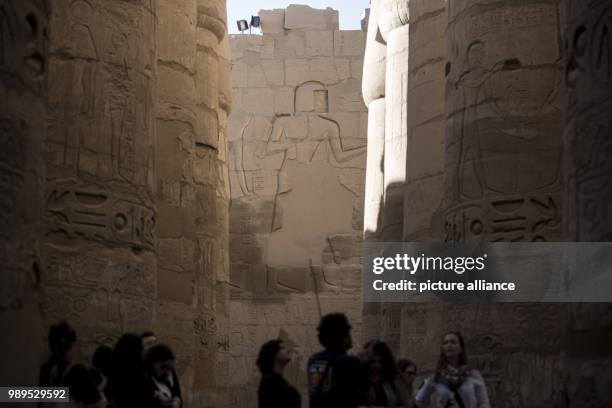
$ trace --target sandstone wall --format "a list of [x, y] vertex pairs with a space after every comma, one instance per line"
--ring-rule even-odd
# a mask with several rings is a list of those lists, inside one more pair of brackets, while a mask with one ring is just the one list
[[361, 94], [361, 79], [366, 34], [360, 31], [338, 31], [338, 12], [291, 5], [285, 10], [260, 11], [263, 35], [231, 35], [234, 110], [231, 115], [229, 136], [231, 195], [230, 224], [231, 296], [230, 378], [234, 407], [255, 406], [259, 375], [254, 362], [261, 344], [280, 335], [291, 343], [295, 352], [287, 377], [305, 393], [305, 364], [309, 355], [320, 348], [316, 335], [319, 314], [316, 293], [320, 293], [321, 312], [343, 311], [349, 314], [358, 344], [361, 318], [360, 285], [360, 259], [363, 212], [367, 115]]
[[[11, 0], [0, 3], [0, 133], [0, 325], [3, 333], [0, 337], [0, 347], [6, 354], [0, 373], [0, 384], [30, 385], [38, 379], [39, 360], [42, 355], [44, 330], [40, 306], [40, 283], [42, 269], [41, 246], [43, 227], [43, 191], [45, 180], [44, 149], [47, 84], [46, 86], [49, 11], [44, 1]], [[14, 356], [20, 356], [16, 362]]]

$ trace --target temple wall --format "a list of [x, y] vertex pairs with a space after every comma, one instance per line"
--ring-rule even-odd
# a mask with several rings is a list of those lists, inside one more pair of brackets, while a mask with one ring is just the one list
[[230, 383], [234, 407], [255, 407], [259, 376], [255, 361], [259, 348], [265, 341], [279, 337], [286, 339], [295, 353], [285, 376], [306, 395], [304, 367], [310, 354], [321, 349], [316, 334], [320, 308], [323, 313], [344, 311], [352, 323], [355, 343], [360, 344], [361, 302], [361, 273], [360, 260], [362, 236], [367, 116], [361, 93], [361, 79], [366, 34], [361, 31], [338, 31], [338, 12], [291, 5], [287, 10], [260, 11], [263, 35], [231, 35], [233, 96], [235, 108], [230, 118], [229, 137], [231, 192], [230, 223], [231, 294]]
[[[0, 3], [0, 94], [2, 98], [0, 105], [0, 324], [4, 335], [0, 336], [0, 346], [7, 356], [0, 370], [0, 384], [28, 385], [37, 380], [40, 359], [43, 354], [44, 328], [41, 311], [41, 274], [43, 269], [41, 250], [44, 218], [43, 191], [45, 182], [44, 143], [46, 131], [47, 62], [49, 10], [43, 1], [8, 0]], [[14, 364], [12, 356], [19, 356], [18, 364]]]

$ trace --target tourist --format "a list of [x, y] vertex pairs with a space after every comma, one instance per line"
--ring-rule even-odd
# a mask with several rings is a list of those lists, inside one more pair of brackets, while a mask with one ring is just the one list
[[439, 360], [434, 375], [428, 378], [418, 391], [416, 395], [417, 407], [428, 403], [433, 393], [435, 393], [435, 408], [489, 408], [490, 406], [485, 384], [483, 378], [477, 370], [469, 368], [467, 364], [467, 359], [463, 337], [457, 332], [449, 332], [443, 338]]
[[366, 346], [365, 354], [366, 358], [365, 363], [365, 367], [367, 378], [367, 384], [361, 405], [383, 407], [407, 407], [412, 406], [407, 390], [400, 378], [393, 355], [387, 344], [381, 341], [376, 341]]
[[285, 344], [279, 339], [266, 342], [261, 348], [257, 360], [257, 365], [261, 373], [261, 381], [258, 390], [258, 404], [259, 408], [300, 408], [301, 404], [301, 397], [297, 390], [286, 381], [283, 376], [284, 369], [291, 359]]
[[75, 330], [65, 321], [60, 321], [49, 328], [48, 340], [50, 349], [50, 357], [41, 367], [39, 381], [40, 387], [53, 386], [61, 386], [63, 383], [63, 377], [68, 367], [74, 362], [76, 351], [75, 345], [77, 336]]
[[417, 373], [417, 369], [416, 364], [412, 361], [408, 359], [399, 359], [397, 362], [397, 366], [400, 377], [408, 393], [409, 399], [413, 401], [414, 393], [414, 381], [416, 377]]
[[111, 403], [114, 408], [125, 408], [144, 407], [150, 400], [149, 391], [143, 370], [142, 357], [142, 342], [139, 335], [134, 334], [125, 334], [118, 341], [113, 350], [111, 360], [111, 368], [107, 386], [109, 394], [111, 398]]
[[110, 374], [112, 354], [112, 350], [109, 346], [102, 345], [96, 349], [92, 358], [92, 367], [98, 371], [92, 375], [96, 381], [99, 390], [103, 393], [108, 401], [110, 397], [107, 391], [108, 378]]
[[[144, 361], [149, 350], [158, 343], [158, 339], [156, 335], [153, 331], [145, 331], [140, 336], [142, 341], [143, 351], [143, 361]], [[173, 367], [172, 374], [172, 381], [174, 385], [175, 383], [177, 387], [180, 391], [180, 382], [176, 373], [175, 369]]]
[[[96, 384], [96, 378], [97, 369], [89, 368], [82, 364], [72, 364], [65, 374], [62, 385], [69, 388], [70, 407], [75, 408], [107, 408], [107, 401], [99, 387], [100, 384]], [[102, 378], [99, 376], [98, 380]]]
[[345, 315], [340, 313], [333, 313], [322, 317], [318, 327], [318, 335], [320, 343], [326, 349], [311, 356], [307, 364], [308, 386], [310, 401], [310, 408], [353, 408], [358, 406], [362, 395], [365, 379], [361, 364], [357, 358], [347, 355], [347, 351], [352, 347], [350, 332], [351, 327]]
[[144, 364], [146, 369], [149, 393], [152, 397], [151, 407], [170, 408], [180, 408], [182, 404], [181, 392], [179, 384], [175, 381], [174, 370], [174, 364], [175, 358], [173, 353], [169, 347], [163, 344], [157, 344], [150, 348], [146, 356]]
[[147, 332], [143, 332], [140, 336], [142, 342], [143, 352], [143, 361], [145, 357], [150, 348], [157, 344], [157, 337], [154, 332], [150, 331], [145, 331]]

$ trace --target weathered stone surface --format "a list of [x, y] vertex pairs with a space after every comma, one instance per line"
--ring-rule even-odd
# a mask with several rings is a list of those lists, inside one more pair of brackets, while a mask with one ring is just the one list
[[[231, 199], [230, 211], [232, 308], [231, 335], [231, 387], [236, 399], [231, 403], [236, 407], [250, 407], [256, 404], [257, 375], [250, 368], [262, 343], [279, 335], [287, 339], [296, 353], [286, 376], [303, 391], [305, 387], [303, 367], [309, 354], [320, 348], [315, 335], [319, 318], [314, 291], [321, 294], [324, 311], [347, 310], [356, 328], [360, 325], [360, 259], [363, 212], [367, 116], [360, 91], [361, 82], [353, 77], [354, 71], [362, 71], [363, 49], [357, 54], [353, 31], [348, 34], [341, 54], [334, 54], [334, 31], [337, 27], [337, 12], [317, 11], [312, 19], [299, 22], [293, 13], [306, 7], [290, 6], [285, 24], [302, 26], [281, 33], [269, 34], [265, 29], [262, 40], [242, 40], [239, 35], [231, 38], [234, 75], [234, 97], [241, 100], [230, 116], [229, 140]], [[262, 72], [262, 80], [250, 82], [247, 70], [252, 73]], [[336, 16], [335, 28], [325, 19]], [[272, 50], [254, 44], [272, 44]], [[358, 32], [362, 45], [364, 33]], [[330, 302], [325, 310], [325, 296]]]
[[338, 30], [339, 26], [339, 16], [338, 11], [330, 8], [324, 9], [326, 10], [314, 9], [305, 5], [295, 5], [293, 4], [288, 6], [285, 12], [285, 29], [292, 30], [307, 30], [311, 29], [318, 30]]
[[[154, 69], [156, 51], [154, 10], [143, 4], [118, 1], [76, 1], [60, 0], [51, 3], [48, 113], [47, 118], [47, 166], [45, 243], [43, 252], [46, 266], [42, 276], [44, 290], [43, 305], [46, 326], [60, 319], [66, 319], [76, 328], [83, 352], [90, 353], [99, 344], [110, 343], [122, 333], [150, 329], [154, 326], [156, 282], [155, 230], [156, 208], [153, 198], [154, 143], [152, 90], [155, 84]], [[165, 54], [169, 60], [184, 67], [192, 64], [177, 54]], [[168, 192], [168, 201], [173, 199], [172, 193]]]
[[[477, 239], [538, 241], [559, 239], [561, 207], [560, 195], [561, 111], [560, 101], [561, 87], [559, 28], [556, 3], [534, 2], [525, 7], [506, 6], [484, 11], [467, 2], [463, 8], [452, 8], [448, 54], [447, 99], [446, 194], [447, 206], [445, 220], [446, 239], [464, 241]], [[482, 222], [484, 227], [477, 235], [464, 228], [462, 219], [472, 224]], [[465, 10], [470, 17], [453, 20], [460, 10]], [[495, 23], [491, 16], [506, 16], [501, 25]], [[516, 19], [511, 17], [526, 14], [530, 14], [531, 19]], [[463, 44], [461, 49], [453, 50], [451, 44]], [[530, 41], [535, 37], [551, 41]], [[515, 217], [516, 221], [495, 221]]]
[[[568, 49], [566, 64], [566, 83], [568, 90], [564, 139], [565, 211], [564, 215], [565, 239], [569, 241], [609, 242], [612, 236], [612, 225], [610, 208], [612, 167], [609, 158], [612, 135], [611, 119], [612, 107], [611, 98], [612, 92], [611, 79], [612, 10], [607, 2], [597, 1], [567, 1], [568, 24], [565, 39]], [[577, 367], [567, 373], [565, 393], [572, 402], [578, 404], [609, 405], [611, 400], [608, 385], [611, 381], [608, 367], [612, 359], [612, 355], [606, 346], [612, 335], [611, 309], [609, 304], [572, 304], [568, 309], [568, 325], [563, 338], [563, 368]], [[579, 384], [589, 384], [591, 392], [587, 395], [581, 391]]]
[[39, 359], [42, 354], [44, 333], [40, 304], [40, 281], [43, 270], [41, 247], [44, 217], [43, 196], [45, 177], [44, 150], [47, 87], [46, 78], [48, 63], [48, 27], [49, 11], [44, 2], [12, 0], [0, 3], [0, 36], [2, 43], [0, 50], [0, 94], [2, 98], [0, 105], [0, 248], [0, 328], [3, 333], [0, 340], [0, 346], [7, 353], [5, 361], [0, 369], [0, 383], [26, 386], [37, 383]]
[[386, 107], [385, 112], [384, 194], [385, 210], [382, 216], [382, 233], [385, 240], [394, 241], [401, 241], [403, 229], [403, 200], [406, 177], [406, 169], [408, 130], [408, 73], [409, 45], [408, 2], [404, 0], [382, 2], [379, 12], [379, 28], [387, 44], [385, 94]]
[[274, 10], [260, 10], [258, 14], [260, 18], [261, 29], [262, 33], [267, 34], [281, 33], [284, 31], [285, 21], [285, 9], [276, 9]]

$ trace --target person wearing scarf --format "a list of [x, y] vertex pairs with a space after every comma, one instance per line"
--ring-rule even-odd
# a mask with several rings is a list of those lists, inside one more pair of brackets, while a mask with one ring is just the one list
[[462, 335], [458, 332], [449, 332], [444, 336], [441, 348], [441, 352], [435, 374], [427, 379], [418, 391], [415, 398], [418, 407], [426, 406], [435, 392], [435, 408], [490, 408], [488, 396], [485, 383], [479, 371], [468, 367], [465, 345]]

